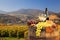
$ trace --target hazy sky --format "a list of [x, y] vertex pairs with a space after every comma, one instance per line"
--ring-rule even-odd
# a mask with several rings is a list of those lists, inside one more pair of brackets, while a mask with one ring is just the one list
[[60, 12], [60, 0], [0, 0], [0, 10], [7, 11], [7, 12], [10, 11], [14, 11], [20, 9], [38, 9], [43, 10], [47, 7], [49, 10], [50, 11], [56, 12]]

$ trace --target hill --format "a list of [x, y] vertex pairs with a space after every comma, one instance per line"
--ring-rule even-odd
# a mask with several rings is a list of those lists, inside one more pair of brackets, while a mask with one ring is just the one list
[[14, 22], [14, 24], [19, 22], [20, 20], [20, 19], [14, 16], [4, 14], [0, 14], [0, 23], [7, 24], [8, 23], [13, 24]]
[[4, 11], [0, 10], [0, 14], [3, 14], [7, 12]]
[[[40, 14], [44, 14], [44, 11], [37, 9], [19, 9], [19, 10], [11, 12], [5, 12], [4, 14], [0, 14], [0, 23], [10, 23], [14, 24], [15, 23], [19, 23], [21, 20], [24, 25], [27, 21], [28, 20], [32, 19], [36, 20]], [[55, 15], [53, 18], [53, 19], [58, 17], [59, 19], [60, 17], [60, 13], [56, 13], [51, 11], [48, 11], [49, 15]], [[50, 17], [51, 19], [51, 16]]]
[[[30, 19], [37, 17], [41, 14], [44, 14], [44, 11], [36, 9], [19, 9], [19, 10], [12, 12], [6, 13], [9, 15], [15, 16], [19, 18], [24, 19], [24, 18], [27, 19], [25, 18]], [[48, 11], [49, 15], [53, 15], [52, 14], [59, 16], [58, 17], [60, 17], [60, 15], [59, 15], [60, 13], [57, 13], [50, 11]]]

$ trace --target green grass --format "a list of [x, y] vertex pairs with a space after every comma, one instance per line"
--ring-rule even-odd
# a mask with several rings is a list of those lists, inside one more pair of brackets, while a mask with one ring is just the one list
[[0, 40], [24, 40], [24, 38], [21, 38], [17, 39], [19, 38], [7, 37], [2, 37], [4, 38], [0, 38]]

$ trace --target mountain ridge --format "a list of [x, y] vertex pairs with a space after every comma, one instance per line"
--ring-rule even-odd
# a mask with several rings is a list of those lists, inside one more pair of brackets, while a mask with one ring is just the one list
[[[12, 20], [12, 22], [14, 22], [14, 23], [18, 23], [19, 20], [22, 21], [24, 23], [24, 22], [27, 22], [27, 20], [34, 19], [35, 20], [39, 16], [39, 14], [44, 14], [44, 11], [38, 9], [21, 9], [21, 10], [13, 11], [13, 12], [7, 12], [3, 14], [1, 13], [0, 16], [2, 18], [4, 19], [5, 22], [5, 16], [6, 16], [7, 19], [6, 20], [10, 20], [10, 21]], [[49, 15], [55, 14], [54, 15], [58, 16], [60, 18], [60, 13], [55, 13], [56, 12], [48, 11]], [[6, 23], [8, 22], [6, 21]], [[11, 20], [10, 20], [11, 17]], [[4, 15], [6, 15], [4, 16]], [[0, 19], [1, 20], [1, 19]], [[17, 20], [18, 19], [18, 20]]]

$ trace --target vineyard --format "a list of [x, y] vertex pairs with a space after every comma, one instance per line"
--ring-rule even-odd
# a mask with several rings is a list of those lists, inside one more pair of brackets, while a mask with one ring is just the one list
[[0, 37], [18, 37], [19, 38], [24, 37], [24, 33], [27, 29], [28, 31], [28, 29], [27, 25], [18, 25], [14, 24], [16, 25], [3, 25], [5, 26], [1, 25], [0, 26]]
[[[4, 37], [4, 39], [7, 39], [5, 37], [10, 37], [15, 39], [18, 38], [25, 38], [25, 40], [28, 36], [28, 26], [26, 25], [18, 25], [14, 24], [16, 25], [0, 25], [0, 37]], [[60, 33], [60, 25], [56, 25], [59, 26], [57, 28]], [[10, 39], [11, 38], [9, 38], [9, 39]]]

